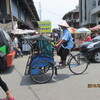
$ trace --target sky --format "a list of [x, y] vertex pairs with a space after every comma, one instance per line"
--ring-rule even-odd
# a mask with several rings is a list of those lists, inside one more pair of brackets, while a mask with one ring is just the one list
[[76, 8], [76, 7], [79, 3], [79, 0], [33, 0], [34, 3], [39, 16], [41, 20], [41, 21], [46, 20], [50, 20], [52, 23], [52, 28], [57, 28], [58, 27], [58, 23], [60, 23], [62, 19], [63, 16], [70, 11]]

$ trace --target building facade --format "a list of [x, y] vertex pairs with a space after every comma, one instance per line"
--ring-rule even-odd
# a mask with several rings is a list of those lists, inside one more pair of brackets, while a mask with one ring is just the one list
[[80, 27], [85, 27], [89, 28], [95, 26], [96, 24], [96, 19], [97, 21], [94, 11], [95, 7], [96, 9], [97, 1], [99, 0], [79, 0], [79, 10], [80, 14], [79, 12], [80, 19], [79, 23]]
[[75, 28], [79, 28], [79, 7], [77, 5], [76, 9], [74, 9], [71, 11], [70, 11], [64, 15], [62, 19], [66, 20], [69, 25], [70, 26]]
[[18, 25], [18, 28], [25, 29], [37, 29], [38, 27], [38, 23], [36, 22], [40, 20], [39, 19], [34, 3], [33, 0], [0, 0], [0, 23], [5, 24], [10, 22], [14, 23], [16, 21]]
[[100, 23], [100, 0], [95, 0], [93, 3], [94, 8], [93, 8], [91, 12], [91, 16], [95, 16], [96, 20], [96, 25], [99, 25]]

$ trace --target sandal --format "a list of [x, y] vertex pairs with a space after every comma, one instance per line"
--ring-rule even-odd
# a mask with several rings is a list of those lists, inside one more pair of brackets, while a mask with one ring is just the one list
[[2, 100], [15, 100], [14, 97], [9, 97], [11, 98], [6, 98]]
[[62, 66], [58, 67], [61, 69], [66, 68], [66, 65]]

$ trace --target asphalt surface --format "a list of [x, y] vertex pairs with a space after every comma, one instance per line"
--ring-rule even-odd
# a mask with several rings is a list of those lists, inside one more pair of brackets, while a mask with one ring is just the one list
[[[10, 90], [15, 98], [15, 100], [100, 100], [100, 63], [91, 63], [85, 73], [84, 73], [80, 75], [75, 75], [69, 71], [68, 67], [63, 69], [59, 69], [58, 72], [58, 76], [54, 75], [52, 80], [49, 82], [45, 84], [38, 84], [32, 81], [30, 77], [31, 76], [25, 76], [24, 74], [27, 61], [28, 57], [28, 55], [26, 55], [22, 57], [24, 58], [18, 58], [14, 60], [13, 65], [14, 65], [5, 72], [0, 74], [0, 75], [7, 84], [10, 89]], [[3, 90], [1, 88], [0, 91], [0, 100], [6, 96]], [[55, 55], [55, 61], [59, 61], [59, 57]]]

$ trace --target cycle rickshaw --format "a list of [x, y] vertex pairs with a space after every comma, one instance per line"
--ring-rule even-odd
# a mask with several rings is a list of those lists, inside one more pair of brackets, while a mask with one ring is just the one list
[[[52, 39], [48, 37], [41, 34], [36, 35], [22, 38], [31, 46], [31, 54], [28, 59], [26, 66], [25, 73], [25, 75], [30, 75], [31, 79], [37, 83], [45, 83], [51, 80], [53, 76], [54, 72], [57, 76], [57, 71], [58, 67], [57, 67], [55, 62], [54, 59], [54, 49], [51, 43], [52, 41]], [[88, 67], [89, 61], [87, 59], [82, 53], [78, 52], [79, 53], [73, 53], [75, 54], [70, 53], [69, 60], [68, 58], [67, 65], [68, 65], [71, 72], [77, 75], [81, 74], [86, 71], [87, 67]]]

